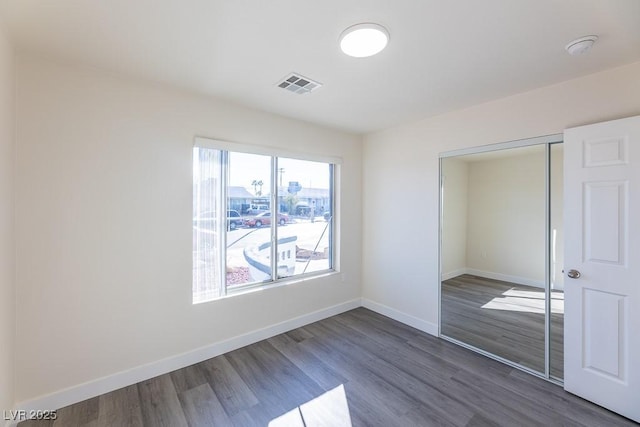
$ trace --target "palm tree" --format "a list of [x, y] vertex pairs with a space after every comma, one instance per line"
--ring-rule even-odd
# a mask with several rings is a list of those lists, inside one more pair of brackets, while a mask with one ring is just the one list
[[[262, 192], [263, 181], [261, 180], [253, 180], [251, 184], [252, 185], [254, 186], [254, 192], [256, 196], [261, 196]], [[257, 189], [258, 185], [260, 188], [260, 190]]]

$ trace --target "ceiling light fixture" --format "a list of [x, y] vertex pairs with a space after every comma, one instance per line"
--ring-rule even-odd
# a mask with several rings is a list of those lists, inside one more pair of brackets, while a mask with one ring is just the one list
[[360, 58], [372, 56], [382, 51], [387, 46], [389, 39], [389, 32], [381, 25], [373, 23], [360, 23], [352, 26], [343, 31], [340, 37], [340, 47], [343, 52], [350, 56]]
[[585, 53], [591, 49], [591, 48], [598, 39], [598, 36], [594, 35], [588, 35], [590, 36], [585, 36], [572, 41], [565, 46], [565, 48], [570, 55], [580, 55]]

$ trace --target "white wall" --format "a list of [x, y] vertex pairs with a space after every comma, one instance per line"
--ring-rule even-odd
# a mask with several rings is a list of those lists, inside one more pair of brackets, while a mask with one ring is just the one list
[[[443, 189], [442, 271], [444, 280], [465, 273], [533, 286], [544, 287], [545, 260], [545, 189], [546, 185], [545, 158], [545, 146], [536, 146], [446, 158], [442, 159]], [[553, 144], [551, 152], [551, 206], [552, 268], [552, 289], [563, 289], [562, 263], [563, 259], [563, 212], [562, 208], [563, 184], [562, 144]]]
[[468, 201], [468, 163], [463, 160], [454, 158], [447, 158], [442, 160], [443, 190], [442, 200], [443, 210], [442, 235], [442, 274], [445, 280], [465, 273], [467, 266], [467, 236], [468, 232], [467, 225]]
[[[18, 125], [16, 195], [17, 296], [17, 401], [23, 401], [186, 352], [360, 297], [361, 235], [361, 138], [158, 85], [121, 78], [98, 70], [59, 65], [27, 56], [17, 57], [17, 105]], [[341, 186], [339, 266], [344, 273], [197, 305], [191, 304], [192, 193], [191, 150], [195, 135], [342, 157]]]
[[[477, 106], [406, 124], [366, 136], [363, 151], [363, 209], [376, 215], [365, 215], [363, 221], [363, 297], [431, 325], [433, 331], [438, 320], [438, 153], [450, 150], [551, 134], [561, 133], [565, 128], [640, 114], [640, 61], [633, 64], [531, 91]], [[398, 207], [410, 202], [415, 213], [410, 221], [397, 221]]]
[[468, 205], [467, 266], [471, 273], [485, 277], [496, 278], [522, 284], [544, 287], [545, 279], [545, 217], [546, 205], [545, 198], [546, 176], [545, 146], [540, 146], [533, 148], [519, 148], [510, 150], [511, 156], [479, 161], [469, 162]]
[[13, 409], [14, 399], [14, 377], [15, 325], [15, 297], [14, 214], [14, 189], [13, 191], [15, 118], [14, 89], [14, 69], [13, 50], [1, 27], [0, 30], [0, 411]]

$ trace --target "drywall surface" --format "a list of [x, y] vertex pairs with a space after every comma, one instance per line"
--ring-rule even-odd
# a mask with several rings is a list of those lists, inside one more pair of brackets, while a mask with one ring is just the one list
[[[533, 151], [518, 155], [523, 149], [511, 149], [512, 156], [490, 160], [469, 162], [468, 205], [467, 267], [481, 275], [485, 272], [511, 277], [513, 282], [545, 287], [545, 251], [546, 173], [545, 146], [538, 146]], [[495, 276], [484, 274], [488, 277]]]
[[[510, 149], [496, 152], [443, 158], [441, 163], [442, 177], [442, 275], [445, 280], [465, 273], [500, 279], [531, 286], [544, 287], [545, 279], [546, 157], [544, 144], [531, 147]], [[551, 149], [550, 179], [551, 223], [550, 231], [551, 283], [553, 289], [563, 289], [562, 261], [563, 257], [563, 212], [562, 208], [563, 184], [562, 144], [554, 144]]]
[[467, 267], [467, 238], [468, 230], [467, 225], [469, 166], [464, 160], [453, 158], [444, 158], [442, 162], [442, 249], [441, 261], [443, 277], [450, 278], [464, 273]]
[[[438, 199], [439, 195], [438, 158], [440, 152], [538, 136], [561, 133], [566, 128], [640, 114], [640, 62], [632, 64], [465, 109], [409, 123], [365, 136], [363, 151], [363, 211], [376, 215], [364, 215], [363, 223], [363, 297], [369, 300], [433, 324], [438, 323]], [[411, 221], [398, 221], [403, 206], [411, 206]]]
[[0, 28], [0, 411], [13, 409], [14, 397], [14, 386], [15, 316], [15, 270], [14, 221], [14, 195], [13, 184], [14, 162], [15, 109], [14, 96], [14, 66], [13, 51], [9, 41], [5, 38], [2, 28]]
[[[44, 61], [32, 56], [20, 55], [17, 60], [17, 114], [18, 120], [16, 210], [18, 328], [16, 401], [28, 400], [216, 343], [359, 297], [361, 293], [361, 137], [265, 113], [151, 83], [129, 80], [106, 72]], [[192, 306], [192, 147], [195, 136], [280, 148], [294, 151], [342, 158], [339, 181], [339, 238], [338, 263], [343, 273]]]

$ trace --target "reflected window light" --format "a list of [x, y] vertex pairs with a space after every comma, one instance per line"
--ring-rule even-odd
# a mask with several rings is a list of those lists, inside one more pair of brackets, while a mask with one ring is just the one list
[[[537, 291], [529, 291], [512, 288], [506, 291], [499, 297], [494, 298], [482, 306], [483, 309], [497, 310], [517, 312], [523, 312], [539, 314], [544, 314], [545, 310], [545, 293], [544, 289]], [[551, 292], [551, 313], [564, 314], [564, 292]]]
[[343, 384], [328, 391], [317, 397], [270, 421], [268, 427], [302, 426], [320, 425], [333, 426], [341, 426], [350, 427], [352, 423], [344, 386]]

